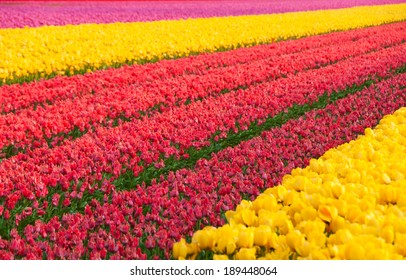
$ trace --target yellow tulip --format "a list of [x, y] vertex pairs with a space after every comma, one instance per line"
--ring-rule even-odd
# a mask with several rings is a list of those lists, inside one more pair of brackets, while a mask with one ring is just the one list
[[268, 240], [271, 236], [272, 235], [272, 231], [270, 227], [269, 226], [261, 225], [255, 228], [254, 229], [254, 244], [258, 246], [266, 246], [268, 242]]
[[298, 257], [299, 258], [308, 258], [308, 257], [313, 249], [312, 248], [312, 244], [306, 241], [302, 242], [304, 243], [299, 243], [295, 248], [296, 253], [297, 251]]
[[335, 198], [339, 198], [345, 191], [345, 186], [339, 182], [333, 182], [332, 181], [324, 183], [323, 188], [327, 188], [331, 189], [332, 193], [333, 194]]
[[214, 254], [213, 256], [213, 260], [229, 260], [228, 256], [226, 255], [222, 255]]
[[329, 223], [333, 221], [337, 216], [338, 212], [336, 208], [334, 206], [320, 205], [318, 209], [318, 216], [324, 221]]
[[351, 207], [350, 205], [347, 211], [347, 213], [345, 216], [348, 221], [353, 222], [359, 222], [361, 218], [362, 214], [362, 212], [358, 205], [352, 205]]
[[215, 228], [209, 227], [207, 227], [202, 230], [198, 231], [193, 235], [192, 240], [192, 242], [197, 244], [201, 249], [210, 249], [214, 247], [215, 241], [215, 237], [216, 233], [215, 232]]
[[242, 221], [248, 226], [252, 226], [256, 225], [258, 219], [255, 213], [255, 211], [247, 209], [243, 209], [241, 212]]
[[345, 258], [349, 260], [360, 260], [365, 259], [365, 250], [360, 244], [356, 243], [350, 243], [345, 246]]
[[303, 220], [309, 221], [311, 220], [315, 220], [318, 215], [317, 210], [313, 208], [308, 206], [309, 207], [304, 208], [301, 212], [301, 216]]
[[304, 244], [305, 240], [304, 236], [302, 235], [300, 231], [296, 230], [292, 230], [294, 231], [290, 231], [287, 235], [286, 233], [286, 242], [289, 247], [292, 251], [295, 251], [297, 247], [298, 247]]
[[396, 252], [404, 257], [406, 256], [406, 234], [404, 234], [396, 233], [394, 243], [395, 248]]
[[313, 231], [315, 232], [311, 232], [306, 235], [307, 239], [312, 245], [316, 247], [321, 248], [325, 247], [325, 245], [327, 241], [327, 237], [325, 233], [323, 232], [317, 231]]
[[[220, 252], [229, 252], [233, 246], [236, 247], [235, 242], [236, 242], [238, 238], [238, 234], [239, 234], [237, 229], [227, 224], [217, 230], [216, 233], [216, 250]], [[235, 248], [232, 250], [233, 252]], [[229, 254], [233, 253], [231, 252], [232, 253], [227, 253]]]
[[330, 258], [330, 253], [328, 249], [315, 249], [311, 251], [310, 251], [309, 255], [309, 259], [316, 260], [326, 260]]
[[236, 243], [234, 242], [228, 242], [226, 246], [226, 253], [229, 255], [233, 254], [235, 251], [237, 247]]
[[254, 228], [245, 228], [240, 230], [237, 242], [237, 245], [242, 248], [248, 248], [253, 247], [254, 243]]
[[173, 249], [173, 255], [174, 259], [185, 259], [187, 255], [188, 248], [187, 247], [186, 241], [182, 238], [179, 242], [175, 243], [174, 242]]
[[235, 259], [238, 260], [255, 260], [256, 258], [256, 248], [241, 248], [235, 255]]

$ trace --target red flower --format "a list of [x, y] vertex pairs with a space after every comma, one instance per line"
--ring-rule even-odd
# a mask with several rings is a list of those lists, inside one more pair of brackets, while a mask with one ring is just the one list
[[56, 207], [58, 206], [60, 199], [60, 195], [57, 193], [55, 193], [52, 198], [52, 205]]
[[65, 207], [68, 207], [71, 203], [70, 199], [69, 198], [65, 198], [63, 201], [62, 205]]
[[145, 242], [145, 245], [147, 249], [151, 249], [155, 247], [156, 246], [156, 242], [155, 240], [152, 236], [148, 236]]

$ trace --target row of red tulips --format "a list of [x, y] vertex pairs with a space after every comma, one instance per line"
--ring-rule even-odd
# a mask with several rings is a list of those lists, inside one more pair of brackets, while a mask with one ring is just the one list
[[[177, 104], [199, 99], [223, 92], [278, 78], [291, 73], [301, 72], [306, 69], [314, 68], [373, 51], [398, 44], [406, 39], [406, 33], [395, 26], [385, 34], [375, 34], [361, 39], [309, 50], [231, 66], [209, 70], [203, 75], [182, 75], [169, 79], [143, 83], [136, 88], [127, 85], [116, 89], [105, 89], [93, 95], [87, 95], [79, 97], [73, 100], [69, 99], [55, 102], [55, 104], [26, 109], [13, 114], [0, 115], [0, 150], [10, 146], [24, 150], [42, 146], [53, 137], [52, 146], [59, 143], [77, 127], [81, 133], [87, 130], [93, 130], [101, 124], [108, 126], [113, 124], [114, 120], [122, 116], [126, 118], [137, 118], [141, 112], [145, 112], [157, 105], [162, 110], [167, 110]], [[121, 72], [121, 68], [115, 71]]]
[[211, 69], [242, 64], [264, 59], [278, 59], [280, 55], [291, 54], [307, 50], [345, 43], [351, 41], [355, 41], [372, 36], [385, 36], [389, 45], [397, 38], [387, 35], [398, 31], [402, 32], [406, 27], [406, 23], [396, 23], [381, 26], [305, 38], [298, 40], [286, 41], [268, 45], [263, 45], [226, 52], [202, 55], [176, 60], [167, 60], [152, 64], [128, 66], [124, 66], [119, 69], [111, 69], [83, 75], [78, 75], [71, 77], [62, 77], [20, 85], [16, 84], [8, 86], [7, 85], [0, 87], [0, 98], [2, 102], [0, 110], [2, 114], [27, 108], [34, 108], [39, 105], [53, 103], [59, 100], [71, 99], [109, 89], [121, 89], [129, 85], [135, 87], [146, 82], [152, 82], [188, 74], [204, 75]]
[[[172, 244], [183, 236], [189, 236], [197, 229], [208, 223], [214, 226], [222, 224], [221, 214], [228, 209], [233, 209], [243, 196], [252, 197], [259, 194], [263, 189], [279, 183], [283, 175], [290, 172], [292, 168], [305, 166], [311, 158], [320, 156], [328, 149], [353, 139], [366, 128], [376, 125], [383, 115], [392, 113], [397, 109], [406, 105], [406, 74], [401, 74], [330, 104], [326, 108], [308, 112], [301, 118], [292, 120], [281, 126], [265, 132], [260, 136], [213, 155], [210, 160], [201, 159], [193, 170], [183, 169], [169, 175], [160, 182], [153, 181], [150, 186], [136, 186], [132, 191], [112, 192], [104, 203], [94, 199], [86, 206], [83, 213], [74, 213], [52, 217], [48, 223], [39, 219], [27, 226], [19, 233], [16, 228], [11, 229], [10, 240], [0, 239], [0, 259], [23, 258], [73, 259], [84, 258], [136, 259], [162, 257], [169, 258]], [[36, 209], [30, 208], [21, 213], [19, 218]], [[4, 219], [8, 210], [0, 209]]]
[[[300, 73], [296, 75], [291, 74], [286, 78], [255, 86], [217, 97], [211, 97], [200, 102], [179, 106], [152, 117], [127, 123], [113, 129], [101, 128], [74, 141], [68, 141], [63, 145], [52, 149], [40, 148], [26, 154], [20, 154], [0, 163], [0, 198], [6, 208], [14, 213], [21, 213], [25, 207], [35, 206], [40, 209], [44, 207], [50, 192], [57, 186], [61, 194], [70, 194], [71, 199], [81, 199], [85, 191], [93, 191], [96, 187], [107, 194], [115, 187], [110, 183], [126, 170], [132, 170], [136, 177], [148, 165], [155, 164], [157, 168], [164, 166], [164, 158], [188, 156], [187, 150], [193, 147], [198, 148], [211, 145], [210, 139], [226, 138], [228, 132], [247, 130], [252, 122], [263, 123], [267, 118], [272, 117], [295, 104], [300, 105], [314, 102], [325, 93], [342, 90], [354, 84], [360, 85], [374, 76], [384, 77], [389, 75], [391, 69], [404, 66], [406, 59], [403, 55], [406, 49], [406, 44], [389, 48], [343, 61], [327, 67]], [[69, 198], [63, 206], [70, 206]], [[110, 178], [105, 178], [106, 173], [112, 174]], [[32, 215], [27, 211], [26, 216]]]

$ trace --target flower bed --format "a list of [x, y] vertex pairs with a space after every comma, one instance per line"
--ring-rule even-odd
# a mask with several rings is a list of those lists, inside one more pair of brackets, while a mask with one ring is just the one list
[[[280, 56], [298, 53], [309, 50], [341, 44], [345, 42], [364, 40], [371, 44], [376, 44], [367, 39], [372, 36], [382, 43], [382, 35], [388, 33], [385, 37], [388, 41], [383, 44], [390, 44], [395, 42], [400, 38], [394, 35], [397, 31], [402, 32], [406, 25], [402, 22], [370, 28], [358, 29], [351, 31], [326, 34], [320, 36], [303, 38], [298, 41], [294, 40], [282, 41], [275, 44], [262, 45], [249, 48], [241, 48], [231, 52], [225, 52], [206, 54], [175, 60], [163, 60], [159, 62], [142, 65], [134, 65], [130, 67], [122, 67], [118, 70], [114, 69], [95, 72], [91, 74], [77, 75], [70, 77], [59, 77], [49, 80], [42, 80], [37, 82], [21, 85], [17, 84], [0, 86], [0, 95], [2, 102], [1, 114], [19, 111], [26, 108], [33, 108], [40, 105], [52, 104], [60, 100], [73, 99], [77, 97], [99, 92], [103, 89], [120, 89], [129, 85], [138, 86], [146, 82], [158, 81], [188, 74], [204, 75], [208, 72], [218, 68], [235, 66], [239, 64], [251, 63], [261, 60], [273, 61], [278, 60]], [[353, 49], [356, 54], [359, 50]]]
[[13, 83], [20, 81], [28, 81], [42, 77], [51, 77], [57, 74], [63, 74], [84, 73], [91, 70], [136, 63], [188, 56], [194, 54], [232, 49], [294, 38], [378, 25], [405, 20], [405, 4], [358, 7], [343, 9], [251, 16], [247, 16], [170, 21], [100, 24], [92, 24], [57, 26], [47, 26], [35, 28], [0, 29], [3, 51], [0, 57], [0, 81]]
[[[269, 82], [293, 73], [298, 74], [315, 68], [319, 68], [364, 54], [399, 44], [406, 39], [405, 24], [401, 23], [385, 28], [385, 36], [381, 35], [382, 27], [370, 28], [368, 37], [355, 40], [351, 39], [363, 32], [353, 31], [341, 33], [332, 40], [337, 44], [330, 44], [331, 37], [319, 38], [320, 44], [327, 44], [327, 47], [308, 48], [304, 51], [296, 53], [289, 53], [276, 57], [274, 48], [260, 58], [251, 62], [206, 70], [201, 68], [201, 73], [180, 75], [138, 84], [137, 88], [126, 79], [122, 79], [122, 85], [115, 83], [113, 89], [108, 87], [100, 87], [101, 79], [96, 76], [98, 89], [90, 89], [88, 85], [97, 83], [91, 80], [75, 93], [85, 92], [89, 93], [72, 99], [66, 99], [49, 104], [36, 102], [33, 108], [29, 108], [0, 116], [0, 147], [4, 152], [6, 157], [14, 155], [21, 150], [32, 150], [44, 145], [54, 146], [59, 145], [66, 139], [70, 139], [81, 136], [88, 131], [93, 131], [102, 126], [106, 127], [117, 125], [119, 121], [130, 121], [146, 114], [150, 115], [155, 110], [163, 111], [170, 110], [175, 106], [207, 98], [221, 93], [225, 94], [238, 89]], [[32, 97], [36, 96], [37, 91], [33, 91], [32, 84], [18, 86], [19, 92], [30, 90]], [[119, 77], [122, 69], [114, 69], [114, 75]], [[12, 108], [18, 108], [19, 104], [14, 105], [12, 101], [7, 104]], [[348, 38], [349, 42], [344, 41], [339, 37]], [[220, 65], [221, 57], [214, 65]], [[300, 45], [304, 44], [300, 41], [293, 41]], [[48, 102], [53, 97], [46, 97]]]
[[[406, 233], [404, 190], [406, 172], [402, 159], [404, 155], [404, 108], [406, 104], [406, 41], [404, 4], [292, 13], [164, 21], [102, 24], [81, 24], [89, 15], [84, 11], [68, 19], [78, 25], [50, 26], [49, 18], [44, 17], [40, 27], [0, 29], [0, 117], [0, 259], [339, 259], [405, 259], [404, 237]], [[4, 16], [15, 16], [18, 8], [33, 7], [28, 21], [44, 3], [16, 4], [9, 14], [0, 13], [0, 27]], [[101, 5], [90, 12], [98, 23], [96, 13], [107, 7], [126, 5], [94, 2]], [[159, 15], [156, 4], [127, 3], [132, 7], [150, 6]], [[300, 9], [316, 1], [308, 0], [291, 6]], [[324, 0], [316, 2], [319, 6], [340, 7]], [[277, 5], [275, 1], [262, 1], [256, 8], [266, 5]], [[89, 7], [94, 4], [75, 3], [73, 7]], [[108, 22], [118, 15], [113, 12], [104, 18]], [[217, 6], [219, 1], [211, 1], [207, 8]], [[352, 0], [336, 4], [352, 6]], [[61, 16], [56, 23], [64, 24], [66, 18]], [[41, 11], [52, 14], [49, 6]], [[161, 4], [175, 7], [179, 3]], [[202, 5], [193, 0], [190, 5]], [[57, 3], [65, 11], [65, 4]]]
[[356, 140], [328, 151], [319, 159], [310, 161], [309, 167], [294, 169], [291, 174], [284, 177], [281, 185], [268, 189], [252, 202], [244, 200], [238, 205], [235, 211], [230, 211], [225, 214], [228, 224], [219, 228], [207, 227], [193, 234], [191, 244], [186, 244], [184, 239], [174, 245], [174, 258], [195, 257], [200, 254], [214, 253], [213, 259], [404, 259], [406, 254], [406, 220], [403, 214], [406, 203], [404, 163], [403, 159], [406, 153], [405, 140], [405, 132], [406, 108], [401, 108], [393, 114], [385, 116], [374, 130], [366, 129], [365, 136], [360, 136]]
[[[126, 123], [112, 129], [101, 128], [92, 133], [87, 134], [75, 141], [68, 141], [63, 145], [53, 148], [40, 148], [25, 154], [20, 154], [10, 160], [3, 161], [0, 165], [0, 177], [3, 187], [0, 194], [7, 208], [13, 211], [19, 201], [23, 200], [25, 206], [37, 202], [41, 208], [49, 193], [58, 192], [62, 193], [75, 192], [76, 199], [81, 199], [84, 193], [98, 189], [108, 193], [115, 187], [110, 183], [126, 172], [137, 177], [146, 168], [159, 168], [169, 164], [170, 160], [189, 157], [204, 147], [211, 147], [219, 140], [227, 137], [227, 133], [248, 130], [252, 123], [260, 124], [293, 106], [302, 106], [316, 102], [321, 97], [330, 95], [334, 91], [342, 91], [352, 86], [365, 86], [373, 74], [376, 79], [390, 75], [390, 69], [402, 67], [406, 63], [404, 55], [405, 45], [400, 45], [350, 59], [330, 66], [293, 75], [286, 78], [215, 97], [208, 98], [203, 101], [177, 107], [151, 117]], [[290, 114], [296, 115], [295, 109]], [[312, 84], [307, 83], [311, 77]], [[335, 81], [327, 84], [326, 81]], [[371, 59], [375, 64], [370, 64]]]
[[148, 1], [120, 3], [116, 1], [60, 1], [56, 4], [52, 3], [47, 4], [41, 3], [24, 3], [19, 5], [15, 3], [0, 3], [0, 28], [35, 27], [46, 25], [60, 25], [90, 23], [103, 23], [148, 21], [210, 17], [217, 17], [262, 14], [283, 13], [288, 12], [344, 8], [358, 6], [402, 3], [402, 0], [350, 0], [335, 2], [327, 0], [305, 0], [293, 2], [265, 0], [253, 2], [246, 0], [221, 1]]
[[[169, 173], [167, 178], [159, 178], [162, 182], [155, 180], [149, 185], [130, 186], [132, 190], [126, 191], [113, 191], [110, 196], [104, 196], [100, 199], [83, 197], [77, 211], [72, 208], [67, 212], [63, 211], [65, 200], [58, 195], [53, 196], [47, 209], [41, 214], [40, 209], [26, 208], [16, 218], [20, 222], [37, 210], [36, 219], [29, 223], [12, 227], [9, 241], [2, 239], [3, 249], [1, 258], [39, 258], [45, 252], [47, 258], [148, 258], [160, 257], [169, 258], [171, 245], [182, 236], [186, 236], [207, 223], [217, 226], [222, 224], [221, 213], [233, 208], [243, 196], [253, 198], [267, 187], [279, 182], [284, 174], [290, 172], [292, 168], [305, 166], [311, 158], [319, 156], [328, 149], [353, 139], [366, 128], [375, 125], [383, 115], [394, 111], [405, 104], [405, 73], [357, 93], [339, 100], [323, 109], [309, 112], [300, 119], [290, 121], [279, 128], [275, 128], [251, 140], [213, 155], [211, 160], [200, 160], [193, 170], [185, 169]], [[7, 225], [7, 220], [3, 218], [2, 229]], [[4, 209], [3, 217], [7, 217], [8, 210]]]

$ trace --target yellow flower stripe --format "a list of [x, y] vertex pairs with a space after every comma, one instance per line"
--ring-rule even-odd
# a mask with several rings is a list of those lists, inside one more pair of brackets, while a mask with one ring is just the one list
[[46, 76], [53, 74], [77, 73], [81, 71], [138, 62], [183, 56], [204, 52], [209, 52], [271, 42], [291, 38], [296, 38], [336, 31], [379, 25], [391, 22], [402, 21], [406, 19], [406, 3], [395, 5], [371, 6], [342, 9], [253, 16], [195, 19], [171, 21], [101, 24], [86, 24], [74, 26], [48, 26], [36, 28], [10, 29], [0, 29], [0, 82], [10, 81], [27, 76], [35, 77]]
[[174, 244], [173, 253], [175, 258], [194, 258], [202, 250], [214, 251], [214, 259], [399, 259], [406, 259], [406, 106], [383, 118], [375, 129], [366, 129], [364, 135], [355, 140], [328, 151], [321, 158], [311, 160], [309, 166], [304, 169], [294, 169], [291, 174], [284, 177], [281, 185], [268, 189], [252, 202], [242, 201], [235, 211], [229, 211], [225, 214], [229, 223], [219, 228], [208, 227], [194, 233], [190, 245], [183, 240]]

